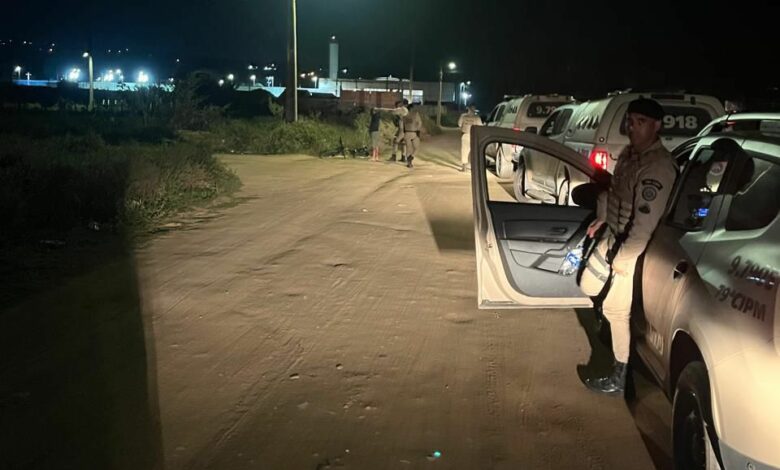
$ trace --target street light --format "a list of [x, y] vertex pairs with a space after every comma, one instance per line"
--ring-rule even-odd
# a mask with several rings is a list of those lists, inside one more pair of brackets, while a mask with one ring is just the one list
[[21, 75], [22, 67], [18, 65], [14, 67], [14, 73], [18, 74], [17, 75], [17, 79], [19, 80], [21, 79]]
[[[439, 92], [437, 110], [437, 116], [436, 120], [437, 126], [441, 127], [442, 102], [443, 84], [444, 70], [443, 66], [440, 66], [439, 81]], [[454, 62], [450, 62], [447, 64], [448, 72], [451, 73], [455, 73], [457, 66]]]
[[227, 75], [227, 80], [231, 82], [234, 81], [234, 73], [233, 75], [232, 73]]
[[250, 79], [252, 83], [252, 87], [254, 87], [256, 83], [256, 78], [257, 78], [255, 74], [252, 74], [250, 77]]
[[142, 84], [146, 84], [150, 81], [150, 77], [149, 76], [145, 71], [142, 70], [138, 72], [137, 78], [137, 82]]
[[225, 83], [224, 79], [220, 79], [218, 82], [218, 83], [220, 87], [224, 85]]
[[88, 111], [94, 111], [94, 86], [93, 63], [93, 58], [90, 52], [85, 51], [82, 55], [83, 58], [87, 59], [88, 63], [89, 92], [89, 98]]
[[80, 77], [81, 71], [79, 68], [74, 68], [69, 71], [68, 76], [68, 80], [72, 82], [76, 82], [78, 81]]

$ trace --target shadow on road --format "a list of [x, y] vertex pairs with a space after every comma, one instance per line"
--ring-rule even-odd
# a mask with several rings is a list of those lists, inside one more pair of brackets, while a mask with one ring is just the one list
[[[673, 465], [669, 449], [671, 437], [669, 425], [662, 420], [659, 413], [664, 413], [669, 406], [660, 390], [656, 385], [651, 374], [639, 360], [632, 360], [625, 399], [627, 407], [634, 419], [635, 425], [657, 470], [671, 470]], [[600, 320], [597, 313], [592, 309], [576, 309], [577, 318], [586, 334], [591, 347], [591, 355], [587, 364], [579, 365], [577, 369], [580, 379], [602, 375], [609, 371], [613, 361], [609, 324], [606, 320]]]
[[[133, 256], [125, 243], [115, 234], [90, 247], [65, 246], [57, 254], [20, 248], [4, 249], [1, 257], [26, 273], [27, 289], [19, 292], [3, 292], [0, 305], [0, 436], [0, 468], [157, 469], [163, 467], [161, 438], [156, 386], [155, 357], [150, 323], [144, 324]], [[49, 262], [65, 267], [77, 263], [80, 269], [60, 275], [44, 275], [28, 266]], [[0, 281], [6, 290], [9, 272], [4, 271]]]
[[594, 309], [580, 308], [575, 310], [579, 322], [585, 332], [591, 347], [591, 355], [587, 364], [579, 365], [577, 369], [580, 379], [599, 376], [608, 372], [613, 362], [613, 357], [609, 341], [608, 325], [605, 321], [601, 321], [597, 318], [597, 314]]
[[474, 246], [473, 223], [470, 218], [465, 220], [454, 218], [443, 218], [429, 217], [428, 221], [433, 233], [437, 246], [440, 251], [456, 250], [467, 251], [474, 251]]
[[425, 151], [424, 160], [440, 166], [460, 171], [461, 167], [456, 161], [454, 156], [449, 153], [439, 149], [436, 149], [426, 152]]

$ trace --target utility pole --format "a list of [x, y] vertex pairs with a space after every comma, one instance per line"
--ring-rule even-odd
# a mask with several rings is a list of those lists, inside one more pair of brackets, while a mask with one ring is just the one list
[[287, 53], [287, 62], [288, 78], [286, 86], [285, 120], [288, 122], [296, 122], [298, 119], [298, 98], [297, 94], [298, 82], [297, 33], [297, 0], [289, 0], [289, 31]]
[[94, 110], [94, 79], [93, 58], [91, 52], [84, 52], [82, 56], [88, 60], [88, 67], [89, 89], [89, 98], [88, 111], [91, 112]]
[[413, 43], [411, 54], [410, 70], [409, 81], [409, 102], [412, 103], [413, 101], [413, 92], [414, 70], [415, 47]]
[[443, 67], [440, 66], [439, 75], [439, 84], [438, 97], [437, 108], [436, 123], [438, 127], [441, 127], [442, 102], [443, 82]]

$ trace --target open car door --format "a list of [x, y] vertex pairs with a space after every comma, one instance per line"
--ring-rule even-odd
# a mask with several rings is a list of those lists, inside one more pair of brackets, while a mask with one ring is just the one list
[[[471, 131], [471, 157], [479, 308], [587, 307], [591, 305], [591, 300], [581, 292], [577, 283], [582, 267], [569, 274], [560, 273], [567, 254], [584, 242], [587, 251], [586, 228], [595, 217], [596, 194], [608, 185], [609, 175], [592, 167], [588, 161], [576, 152], [562, 145], [535, 134], [494, 127], [474, 127]], [[485, 162], [485, 148], [494, 143], [516, 145], [532, 149], [545, 157], [559, 159], [564, 165], [567, 173], [561, 189], [567, 193], [556, 205], [516, 198], [511, 182], [503, 182], [487, 172]]]

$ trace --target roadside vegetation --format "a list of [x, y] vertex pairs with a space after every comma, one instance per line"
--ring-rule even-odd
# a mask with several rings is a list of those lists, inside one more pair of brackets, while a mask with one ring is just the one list
[[[125, 100], [112, 107], [101, 106], [93, 113], [84, 112], [77, 98], [52, 100], [49, 106], [32, 106], [15, 103], [5, 94], [5, 107], [0, 113], [0, 208], [4, 219], [0, 229], [0, 243], [13, 245], [26, 240], [60, 236], [72, 229], [91, 227], [110, 228], [113, 232], [144, 231], [177, 212], [229, 195], [240, 187], [239, 179], [216, 158], [216, 154], [308, 154], [316, 156], [360, 156], [368, 154], [368, 112], [362, 111], [305, 110], [297, 123], [285, 123], [282, 119], [282, 106], [265, 93], [242, 93], [215, 85], [215, 81], [203, 76], [191, 76], [178, 82], [172, 93], [154, 87], [133, 93], [124, 93]], [[390, 146], [394, 129], [388, 116], [382, 123], [383, 140]], [[425, 127], [428, 134], [438, 132], [432, 119], [425, 117]]]

